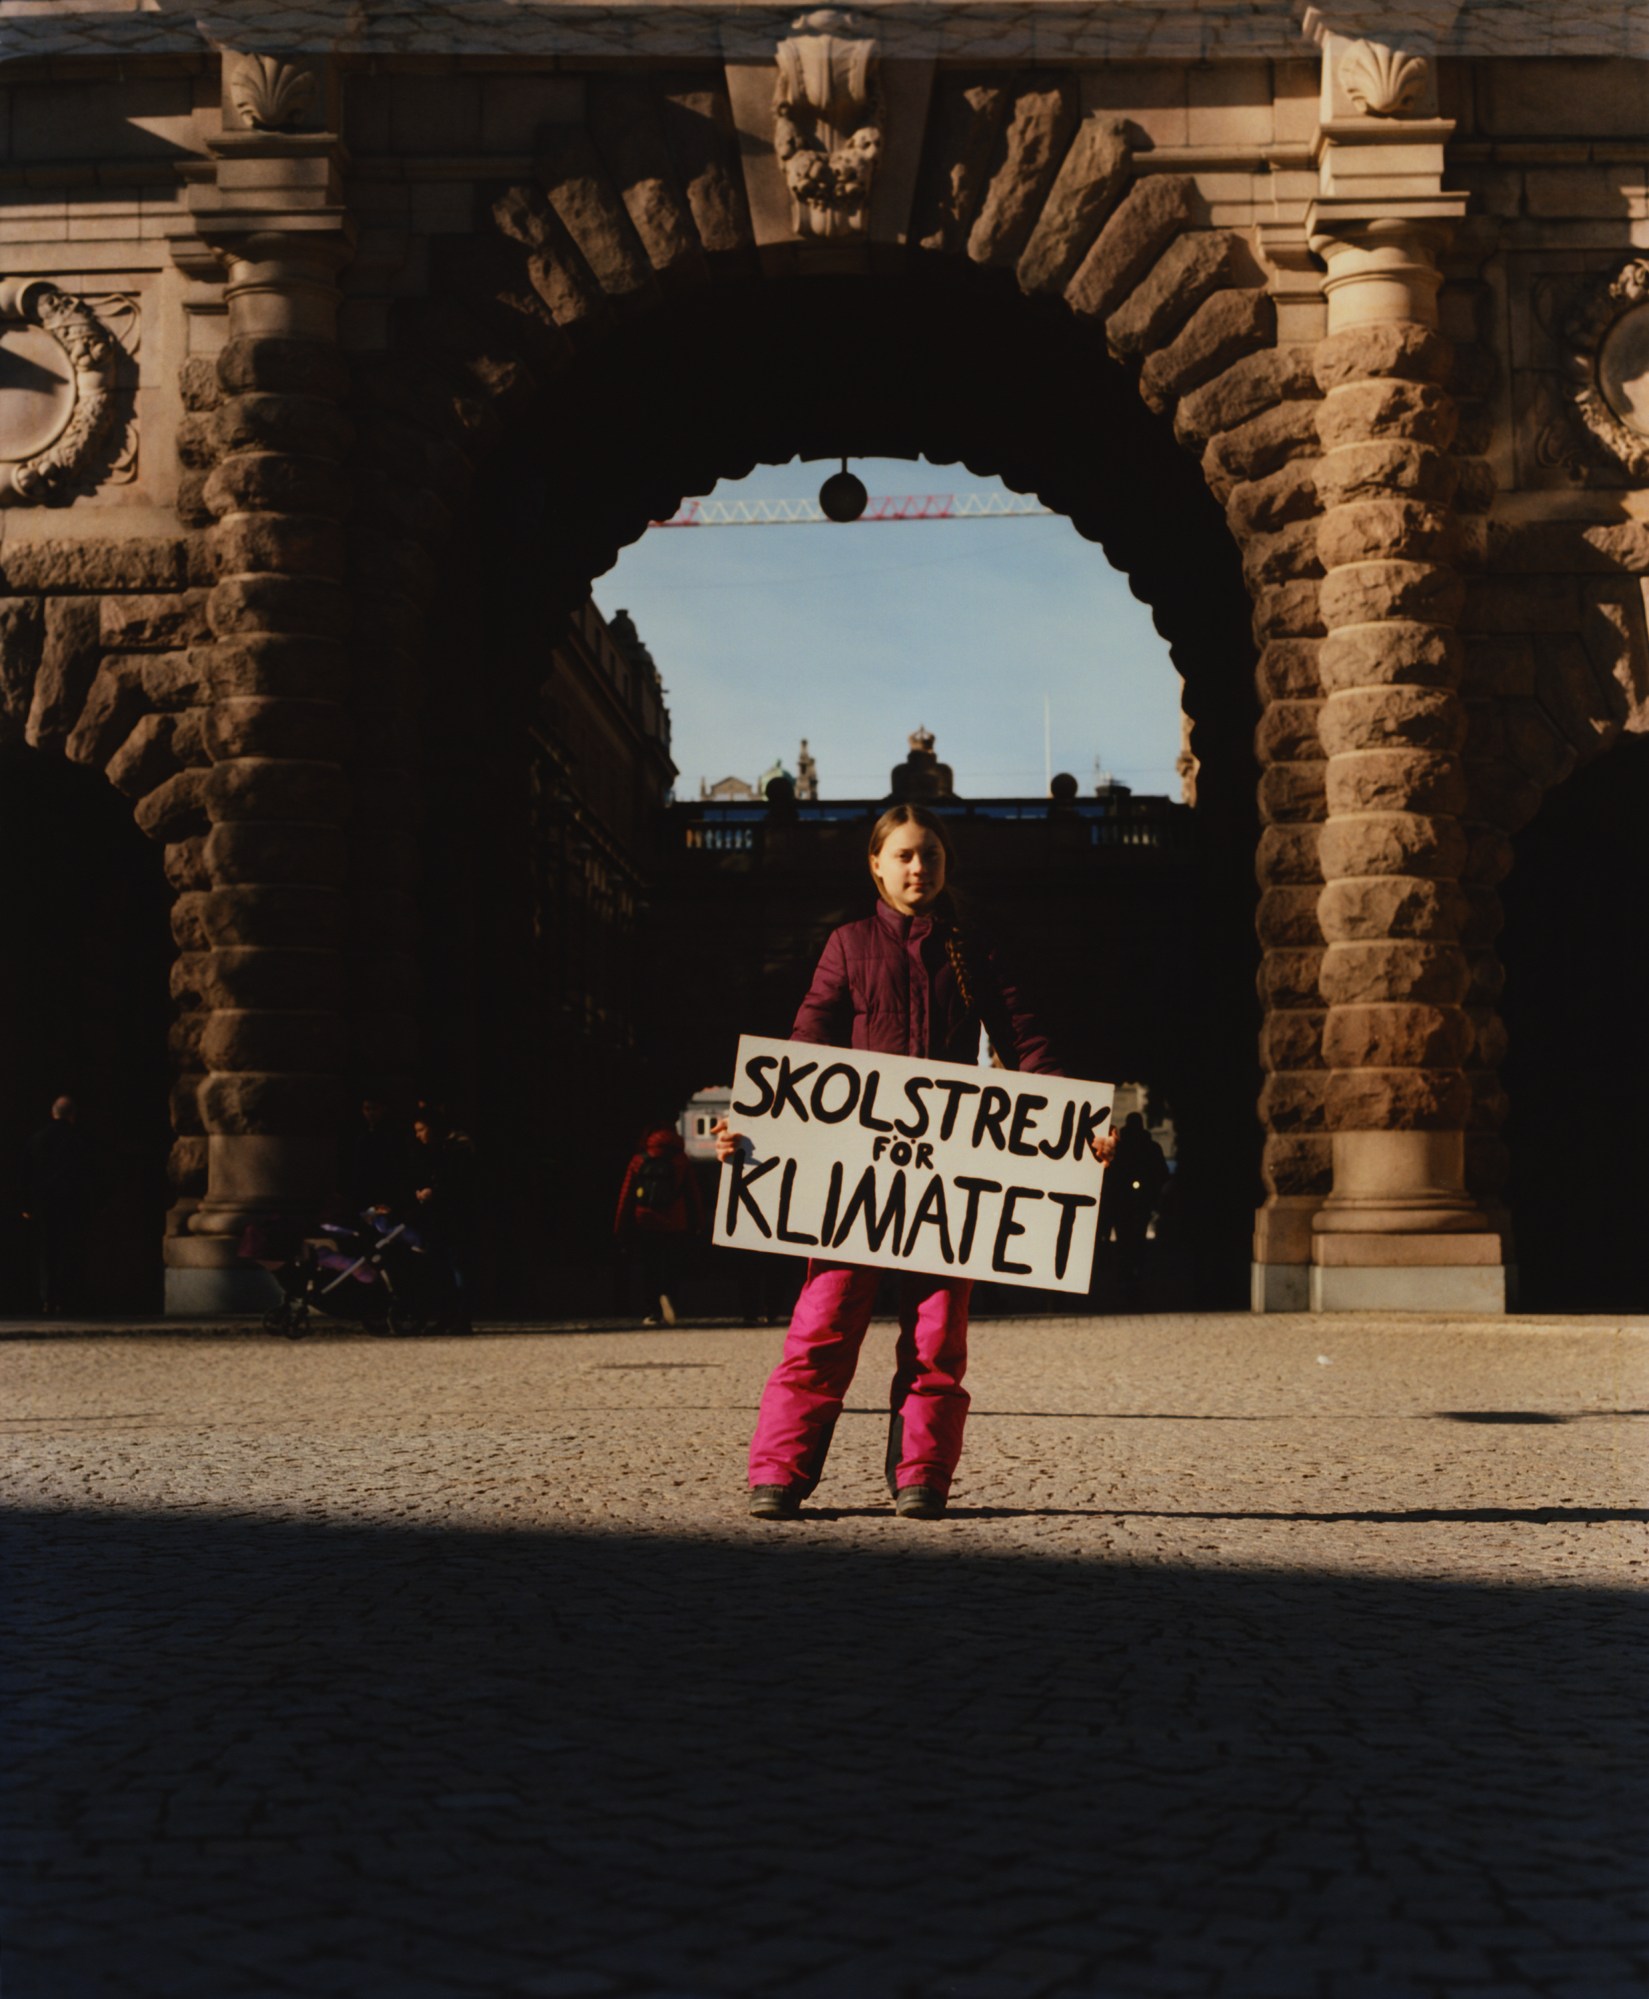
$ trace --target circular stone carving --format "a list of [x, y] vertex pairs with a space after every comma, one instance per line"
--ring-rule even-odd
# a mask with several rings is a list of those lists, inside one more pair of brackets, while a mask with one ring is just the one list
[[1649, 303], [1630, 310], [1608, 330], [1598, 352], [1597, 367], [1598, 385], [1613, 414], [1630, 430], [1649, 438]]
[[43, 453], [61, 434], [73, 414], [76, 399], [74, 372], [62, 347], [41, 327], [26, 323], [0, 326], [0, 462], [17, 463]]
[[1565, 327], [1575, 383], [1574, 405], [1591, 436], [1629, 472], [1638, 477], [1649, 476], [1649, 260], [1635, 259], [1587, 285], [1572, 307]]
[[115, 419], [119, 347], [90, 309], [46, 280], [0, 280], [0, 504], [46, 504], [65, 497], [93, 465]]

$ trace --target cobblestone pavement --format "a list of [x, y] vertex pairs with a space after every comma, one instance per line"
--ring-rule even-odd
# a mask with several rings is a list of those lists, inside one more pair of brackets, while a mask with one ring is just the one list
[[947, 1521], [897, 1521], [879, 1482], [891, 1333], [877, 1329], [816, 1506], [794, 1527], [744, 1518], [741, 1454], [777, 1332], [735, 1329], [288, 1344], [258, 1336], [1, 1337], [5, 1895], [0, 1999], [184, 1999], [315, 1993], [350, 1999], [1053, 1999], [1400, 1999], [1642, 1999], [1649, 1973], [1644, 1594], [1649, 1491], [1649, 1323], [1192, 1317], [985, 1323], [976, 1330], [970, 1445]]

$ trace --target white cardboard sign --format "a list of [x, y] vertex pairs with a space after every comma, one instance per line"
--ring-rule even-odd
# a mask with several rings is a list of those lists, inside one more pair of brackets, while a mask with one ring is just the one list
[[1113, 1090], [1106, 1084], [747, 1036], [741, 1037], [728, 1123], [747, 1143], [720, 1171], [713, 1240], [717, 1245], [923, 1273], [995, 1280], [1054, 1290], [1086, 1292], [1091, 1278], [1103, 1170], [1089, 1143], [1109, 1130]]

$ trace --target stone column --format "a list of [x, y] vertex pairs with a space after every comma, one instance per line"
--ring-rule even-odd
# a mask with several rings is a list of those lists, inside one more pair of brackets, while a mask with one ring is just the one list
[[337, 178], [335, 141], [262, 130], [223, 135], [218, 186], [197, 190], [198, 233], [227, 267], [228, 340], [217, 363], [224, 400], [210, 418], [219, 455], [203, 496], [216, 521], [204, 537], [215, 581], [206, 604], [213, 641], [199, 656], [210, 767], [205, 776], [207, 888], [180, 898], [176, 920], [180, 945], [201, 954], [204, 1021], [199, 1105], [208, 1143], [208, 1188], [183, 1237], [168, 1240], [167, 1309], [185, 1314], [255, 1309], [270, 1281], [235, 1255], [247, 1222], [274, 1213], [308, 1214], [333, 1191], [345, 1042], [343, 972], [347, 727], [344, 444], [348, 433], [338, 408], [348, 378], [336, 343], [337, 275], [352, 246], [346, 217], [323, 199]]
[[1462, 874], [1467, 858], [1459, 616], [1465, 591], [1454, 558], [1454, 405], [1445, 389], [1450, 354], [1436, 327], [1438, 225], [1394, 202], [1395, 214], [1338, 215], [1312, 239], [1327, 265], [1328, 333], [1318, 351], [1321, 525], [1321, 738], [1328, 757], [1318, 913], [1326, 946], [1320, 977], [1334, 1186], [1313, 1222], [1312, 1309], [1504, 1309], [1500, 1239], [1464, 1190], [1464, 1147], [1472, 1094], [1464, 1066], [1473, 1045]]

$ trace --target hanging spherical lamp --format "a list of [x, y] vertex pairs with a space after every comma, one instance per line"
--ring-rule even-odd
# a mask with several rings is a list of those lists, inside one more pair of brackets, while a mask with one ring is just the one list
[[867, 489], [859, 478], [847, 470], [847, 462], [844, 456], [840, 471], [829, 476], [822, 484], [819, 495], [820, 506], [828, 520], [839, 523], [851, 523], [861, 518], [868, 503]]

